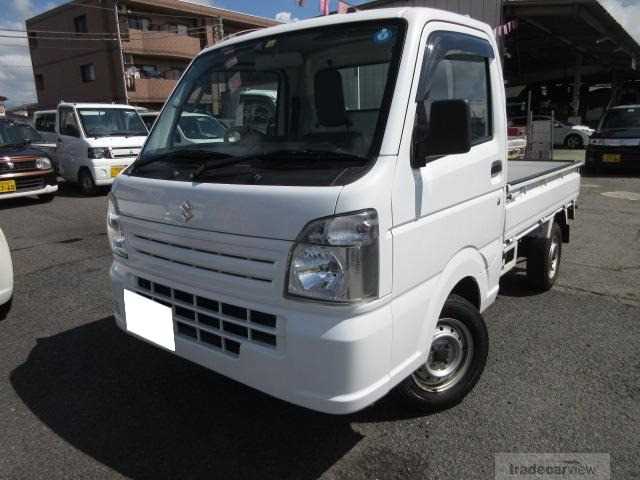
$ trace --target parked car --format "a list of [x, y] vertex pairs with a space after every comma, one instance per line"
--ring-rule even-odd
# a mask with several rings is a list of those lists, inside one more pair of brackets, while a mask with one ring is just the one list
[[[409, 7], [373, 10], [280, 25], [223, 41], [199, 54], [179, 81], [135, 164], [116, 179], [108, 202], [107, 227], [114, 260], [110, 271], [116, 324], [130, 334], [281, 399], [327, 413], [344, 414], [364, 408], [393, 390], [412, 407], [429, 412], [459, 403], [479, 380], [487, 359], [490, 340], [482, 314], [497, 298], [500, 278], [525, 257], [531, 288], [549, 290], [559, 276], [562, 244], [569, 241], [569, 224], [580, 189], [580, 162], [507, 161], [507, 120], [499, 49], [490, 25], [442, 10]], [[222, 139], [186, 145], [174, 142], [184, 109], [219, 111], [221, 117], [235, 120]], [[264, 119], [265, 133], [244, 125], [235, 114], [241, 104], [237, 86], [276, 91], [274, 115]], [[209, 88], [214, 77], [228, 83]]]
[[0, 320], [5, 318], [10, 308], [13, 292], [13, 269], [10, 250], [2, 229], [0, 227]]
[[640, 170], [640, 105], [625, 105], [614, 107], [608, 110], [602, 118], [596, 131], [592, 136], [586, 154], [586, 170], [594, 172], [613, 167]]
[[524, 128], [518, 127], [508, 127], [507, 130], [508, 139], [507, 146], [509, 160], [520, 160], [524, 158], [526, 153], [527, 141], [526, 132]]
[[[572, 149], [578, 149], [585, 148], [589, 143], [589, 137], [593, 134], [594, 130], [587, 126], [581, 125], [575, 125], [555, 120], [553, 130], [554, 146], [563, 146]], [[527, 121], [527, 117], [516, 117], [509, 120], [509, 126], [518, 127], [526, 126]], [[532, 120], [546, 120], [551, 121], [551, 117], [547, 116], [534, 116]]]
[[58, 189], [57, 178], [51, 159], [42, 150], [31, 145], [31, 141], [37, 133], [30, 125], [18, 123], [4, 119], [0, 119], [0, 201], [12, 198], [28, 196], [37, 196], [43, 201], [51, 201]]
[[159, 111], [139, 111], [139, 114], [144, 123], [147, 128], [148, 131], [151, 131], [153, 125], [155, 121], [159, 115]]
[[79, 184], [83, 194], [93, 194], [97, 187], [110, 186], [114, 179], [135, 160], [147, 136], [147, 130], [136, 108], [127, 105], [86, 103], [61, 103], [57, 110], [57, 156], [59, 173], [65, 180]]
[[[223, 142], [225, 133], [227, 129], [221, 122], [214, 117], [206, 114], [190, 112], [182, 112], [178, 127], [176, 129], [176, 143], [181, 144], [198, 143], [216, 141]], [[145, 124], [150, 131], [160, 112], [144, 112], [139, 114]]]

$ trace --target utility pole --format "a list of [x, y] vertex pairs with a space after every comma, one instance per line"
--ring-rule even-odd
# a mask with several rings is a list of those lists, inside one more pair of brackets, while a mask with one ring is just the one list
[[121, 38], [120, 26], [119, 19], [119, 15], [118, 0], [114, 0], [115, 15], [116, 31], [118, 42], [118, 47], [120, 64], [121, 68], [122, 78], [122, 84], [124, 89], [125, 103], [129, 104], [128, 92], [126, 74], [125, 70], [124, 55]]

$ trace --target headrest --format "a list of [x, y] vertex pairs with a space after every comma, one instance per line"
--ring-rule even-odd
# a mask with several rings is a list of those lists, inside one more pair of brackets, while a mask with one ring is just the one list
[[342, 78], [339, 72], [333, 69], [321, 70], [316, 74], [314, 83], [315, 97], [315, 104], [318, 123], [323, 126], [332, 127], [348, 124], [348, 120], [346, 114]]

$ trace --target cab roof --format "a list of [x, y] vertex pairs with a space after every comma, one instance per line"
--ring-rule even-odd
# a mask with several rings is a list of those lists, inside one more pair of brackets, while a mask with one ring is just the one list
[[246, 41], [267, 37], [274, 35], [318, 27], [324, 27], [346, 23], [362, 21], [377, 20], [404, 19], [410, 24], [424, 25], [428, 21], [440, 21], [459, 24], [479, 30], [489, 35], [493, 35], [493, 30], [488, 24], [481, 22], [470, 17], [438, 9], [419, 7], [398, 7], [394, 8], [382, 8], [343, 14], [336, 14], [288, 23], [243, 34], [238, 34], [203, 50], [200, 54]]

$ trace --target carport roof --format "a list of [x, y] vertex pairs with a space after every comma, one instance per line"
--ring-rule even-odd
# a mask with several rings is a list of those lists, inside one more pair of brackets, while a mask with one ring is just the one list
[[582, 72], [584, 76], [610, 81], [613, 70], [619, 78], [640, 78], [640, 73], [636, 68], [636, 63], [640, 61], [640, 46], [617, 20], [596, 0], [504, 0], [504, 21], [518, 19], [518, 28], [505, 38], [506, 58], [505, 76], [510, 84], [563, 79], [572, 77], [578, 54], [582, 56]]

